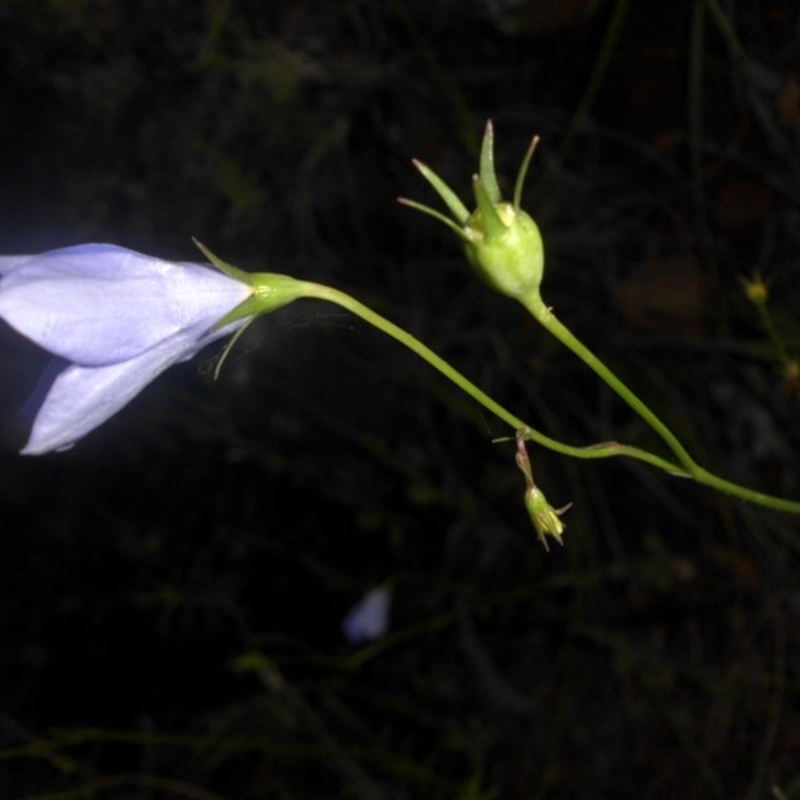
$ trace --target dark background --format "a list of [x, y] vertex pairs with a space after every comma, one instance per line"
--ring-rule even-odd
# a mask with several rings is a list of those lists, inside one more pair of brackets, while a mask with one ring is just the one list
[[[724, 798], [800, 798], [800, 599], [798, 522], [627, 461], [579, 462], [532, 447], [535, 476], [555, 506], [572, 501], [564, 547], [544, 553], [525, 514], [512, 445], [490, 441], [510, 432], [400, 346], [331, 306], [303, 301], [257, 322], [233, 352], [216, 383], [210, 376], [219, 348], [167, 373], [113, 420], [66, 453], [32, 459], [15, 454], [27, 434], [17, 412], [47, 358], [5, 326], [0, 329], [0, 476], [0, 798], [71, 798]], [[166, 258], [195, 259], [192, 235], [243, 269], [289, 273], [343, 287], [412, 331], [509, 408], [554, 437], [580, 445], [614, 438], [661, 450], [645, 427], [582, 364], [471, 273], [450, 232], [394, 202], [398, 194], [436, 203], [409, 160], [424, 159], [466, 197], [485, 119], [496, 122], [498, 169], [507, 188], [532, 134], [542, 135], [524, 205], [541, 225], [548, 252], [544, 298], [669, 424], [705, 466], [765, 491], [800, 498], [800, 396], [791, 365], [800, 353], [800, 13], [794, 0], [425, 0], [142, 0], [0, 1], [0, 250], [29, 253], [78, 242], [109, 241]], [[391, 631], [376, 644], [356, 648], [342, 639], [340, 620], [364, 592], [385, 580], [395, 593]], [[770, 281], [770, 312], [786, 353], [769, 338], [742, 289], [757, 270]]]

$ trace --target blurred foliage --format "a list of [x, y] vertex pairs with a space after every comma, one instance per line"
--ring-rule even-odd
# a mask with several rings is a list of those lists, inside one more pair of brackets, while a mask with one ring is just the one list
[[[213, 384], [213, 353], [169, 373], [118, 417], [69, 453], [31, 460], [15, 455], [10, 420], [42, 361], [6, 327], [0, 333], [5, 449], [0, 456], [3, 529], [0, 564], [0, 798], [233, 798], [800, 798], [798, 524], [624, 462], [581, 464], [531, 449], [537, 480], [555, 505], [571, 502], [563, 551], [543, 552], [526, 516], [512, 445], [490, 443], [506, 433], [420, 363], [338, 311], [307, 302], [278, 312], [254, 326]], [[166, 257], [193, 258], [192, 234], [237, 265], [329, 281], [349, 289], [410, 329], [499, 399], [552, 435], [580, 444], [611, 438], [647, 444], [650, 435], [607, 390], [505, 300], [487, 293], [439, 227], [396, 206], [398, 194], [431, 200], [408, 160], [423, 157], [447, 182], [467, 190], [484, 119], [496, 121], [499, 172], [510, 182], [531, 134], [543, 136], [525, 206], [541, 224], [549, 257], [543, 292], [558, 313], [656, 409], [707, 466], [770, 492], [800, 497], [798, 391], [789, 365], [800, 357], [800, 63], [799, 12], [793, 0], [680, 0], [674, 3], [508, 0], [227, 0], [36, 0], [0, 0], [0, 151], [0, 227], [3, 252], [35, 251], [82, 241], [107, 240]], [[383, 640], [357, 648], [344, 643], [339, 621], [363, 592], [388, 578], [394, 588], [392, 630]], [[757, 273], [767, 282], [771, 333], [741, 286]]]

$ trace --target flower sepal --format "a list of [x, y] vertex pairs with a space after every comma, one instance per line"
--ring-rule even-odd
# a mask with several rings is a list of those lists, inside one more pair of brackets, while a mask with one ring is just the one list
[[194, 238], [194, 243], [216, 268], [228, 276], [249, 285], [253, 292], [242, 302], [232, 309], [213, 326], [212, 331], [221, 330], [231, 323], [244, 319], [252, 321], [255, 317], [272, 312], [306, 295], [303, 282], [286, 275], [275, 273], [248, 273], [224, 261], [201, 242]]
[[552, 537], [563, 547], [562, 535], [566, 526], [559, 517], [571, 507], [571, 503], [558, 509], [553, 508], [547, 501], [543, 493], [536, 486], [530, 486], [525, 491], [524, 500], [526, 508], [536, 530], [538, 538], [545, 550], [549, 551], [547, 537]]
[[472, 178], [476, 207], [471, 214], [452, 189], [430, 168], [418, 161], [414, 161], [415, 166], [439, 195], [452, 214], [452, 219], [438, 211], [422, 204], [403, 198], [399, 202], [433, 217], [446, 225], [460, 238], [469, 261], [481, 279], [497, 292], [522, 302], [538, 296], [543, 275], [544, 255], [542, 239], [537, 224], [520, 206], [523, 185], [532, 156], [538, 142], [538, 137], [533, 138], [518, 173], [512, 202], [504, 201], [501, 194], [494, 165], [493, 125], [488, 121], [482, 143], [479, 173]]

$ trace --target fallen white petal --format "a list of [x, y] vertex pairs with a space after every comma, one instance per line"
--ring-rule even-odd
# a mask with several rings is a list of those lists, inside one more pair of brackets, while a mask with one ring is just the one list
[[381, 638], [388, 630], [391, 601], [391, 592], [386, 586], [379, 586], [368, 592], [348, 613], [342, 623], [342, 630], [345, 637], [349, 642], [357, 644]]

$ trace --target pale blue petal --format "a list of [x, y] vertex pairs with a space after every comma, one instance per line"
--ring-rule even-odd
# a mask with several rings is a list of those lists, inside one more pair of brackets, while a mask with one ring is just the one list
[[345, 637], [351, 643], [358, 644], [375, 640], [382, 637], [388, 630], [391, 601], [391, 591], [384, 585], [371, 590], [349, 611], [342, 623], [342, 630]]
[[66, 449], [114, 415], [169, 366], [188, 359], [212, 341], [235, 332], [247, 320], [242, 320], [227, 326], [222, 330], [209, 335], [199, 328], [182, 332], [162, 342], [136, 357], [121, 363], [97, 367], [69, 365], [56, 378], [36, 415], [30, 438], [21, 453], [31, 455]]
[[207, 331], [251, 294], [251, 287], [207, 266], [152, 258], [114, 245], [92, 244], [60, 249], [29, 258], [12, 257], [0, 283], [0, 316], [21, 333], [47, 350], [82, 366], [102, 366], [118, 363], [136, 357], [187, 329]]
[[0, 275], [4, 275], [21, 264], [34, 258], [36, 256], [26, 255], [10, 255], [6, 256], [0, 256]]
[[28, 397], [18, 415], [28, 422], [33, 422], [43, 403], [58, 376], [70, 365], [69, 361], [58, 356], [52, 356], [42, 372], [34, 389]]

